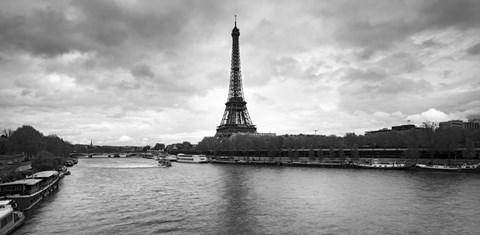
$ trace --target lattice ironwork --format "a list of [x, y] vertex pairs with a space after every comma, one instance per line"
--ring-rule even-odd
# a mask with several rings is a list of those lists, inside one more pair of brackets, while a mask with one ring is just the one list
[[246, 105], [247, 103], [244, 98], [242, 82], [239, 45], [239, 40], [240, 32], [236, 24], [236, 18], [235, 21], [235, 26], [232, 31], [231, 35], [233, 40], [232, 43], [232, 49], [231, 66], [229, 90], [227, 102], [225, 103], [226, 107], [220, 124], [217, 128], [217, 135], [225, 136], [229, 136], [234, 133], [243, 132], [255, 133], [256, 129], [251, 120]]

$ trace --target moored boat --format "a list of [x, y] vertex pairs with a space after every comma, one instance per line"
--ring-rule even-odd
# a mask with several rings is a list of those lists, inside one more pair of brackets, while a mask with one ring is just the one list
[[64, 165], [68, 167], [70, 167], [74, 165], [73, 161], [70, 160], [66, 160]]
[[71, 174], [67, 167], [66, 166], [62, 166], [57, 169], [57, 170], [59, 174], [59, 178], [61, 179], [65, 177], [65, 175], [69, 175]]
[[406, 167], [404, 163], [388, 162], [390, 163], [381, 163], [377, 160], [376, 159], [371, 163], [353, 163], [354, 167], [360, 168], [373, 169], [377, 169], [394, 170], [398, 170], [405, 169]]
[[190, 163], [207, 163], [208, 161], [206, 155], [199, 155], [185, 154], [181, 153], [177, 155], [177, 162]]
[[29, 210], [44, 198], [58, 188], [58, 183], [60, 179], [60, 174], [56, 171], [42, 171], [34, 174], [29, 178], [24, 179], [6, 183], [0, 184], [0, 197], [7, 199], [13, 199], [16, 203], [20, 211]]
[[25, 218], [24, 214], [20, 211], [17, 210], [15, 202], [12, 200], [0, 200], [0, 234], [8, 234], [12, 232], [23, 224]]
[[170, 155], [166, 156], [166, 158], [167, 159], [172, 162], [177, 161], [177, 156], [173, 155]]
[[455, 166], [444, 164], [445, 165], [425, 164], [417, 164], [414, 166], [418, 169], [423, 170], [443, 171], [452, 171], [450, 172], [456, 171], [471, 172], [475, 171], [480, 170], [479, 164], [469, 165], [465, 164], [459, 165], [455, 165]]
[[161, 167], [170, 167], [172, 166], [171, 162], [167, 159], [162, 159], [158, 160], [158, 165]]
[[479, 172], [480, 170], [480, 164], [475, 164], [471, 165], [467, 164], [463, 164], [458, 166], [461, 168], [461, 171], [468, 172]]

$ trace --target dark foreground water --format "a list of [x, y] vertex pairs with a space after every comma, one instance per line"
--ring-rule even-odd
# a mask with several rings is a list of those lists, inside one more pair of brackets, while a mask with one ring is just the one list
[[90, 159], [80, 159], [78, 164], [70, 169], [73, 174], [63, 179], [57, 192], [27, 213], [26, 224], [14, 234], [237, 234], [480, 234], [480, 174], [365, 170], [280, 167], [241, 166], [225, 165], [175, 163], [169, 168], [159, 168], [153, 160], [134, 158], [94, 158]]

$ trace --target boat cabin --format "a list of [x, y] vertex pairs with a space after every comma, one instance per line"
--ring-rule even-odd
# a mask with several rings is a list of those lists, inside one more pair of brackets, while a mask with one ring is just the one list
[[0, 234], [8, 234], [10, 233], [23, 223], [24, 217], [23, 213], [16, 211], [16, 205], [15, 201], [11, 200], [0, 200]]
[[36, 179], [40, 179], [43, 181], [40, 183], [40, 187], [44, 187], [48, 185], [58, 178], [59, 176], [59, 175], [58, 171], [40, 171], [42, 172], [38, 172], [32, 175], [32, 178]]
[[25, 179], [23, 180], [19, 180], [11, 182], [0, 184], [0, 196], [13, 195], [29, 195], [41, 190], [42, 186], [41, 185], [42, 179]]

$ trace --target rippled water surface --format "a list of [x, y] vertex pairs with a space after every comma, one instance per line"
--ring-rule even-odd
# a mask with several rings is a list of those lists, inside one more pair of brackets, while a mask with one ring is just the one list
[[14, 234], [242, 234], [478, 234], [480, 230], [480, 174], [367, 170], [307, 168], [175, 163], [169, 168], [159, 168], [153, 160], [137, 158], [93, 158], [79, 160], [78, 164], [70, 169], [72, 173], [61, 181], [59, 190], [26, 214], [26, 223]]

